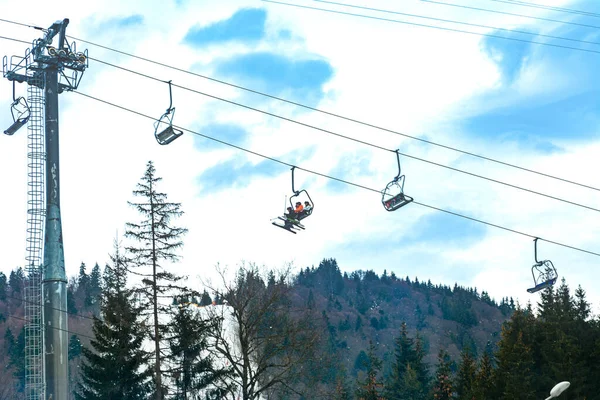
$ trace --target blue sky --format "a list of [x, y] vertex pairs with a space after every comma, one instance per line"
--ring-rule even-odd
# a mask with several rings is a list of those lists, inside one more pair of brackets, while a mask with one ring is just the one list
[[[127, 3], [110, 0], [106, 5], [70, 7], [68, 34], [179, 68], [174, 70], [80, 42], [77, 49], [88, 49], [90, 56], [157, 78], [159, 82], [91, 61], [82, 81], [81, 92], [150, 115], [160, 116], [168, 103], [166, 81], [267, 112], [436, 162], [600, 208], [597, 191], [551, 180], [267, 98], [180, 71], [185, 70], [390, 129], [599, 187], [595, 165], [600, 147], [600, 54], [458, 33], [245, 0], [218, 3], [182, 1], [170, 9], [153, 2]], [[506, 296], [536, 301], [524, 291], [530, 284], [532, 239], [428, 208], [436, 207], [577, 247], [599, 252], [600, 219], [597, 214], [404, 157], [405, 190], [416, 201], [390, 214], [381, 207], [381, 195], [296, 169], [296, 187], [308, 190], [317, 207], [306, 223], [307, 229], [296, 236], [272, 227], [269, 220], [282, 212], [283, 200], [291, 195], [290, 167], [188, 133], [168, 146], [160, 146], [153, 140], [153, 121], [71, 93], [61, 94], [61, 174], [67, 273], [73, 275], [82, 261], [90, 265], [106, 262], [115, 232], [136, 215], [126, 205], [147, 161], [152, 158], [171, 201], [181, 202], [185, 213], [180, 223], [189, 229], [180, 268], [193, 278], [210, 276], [216, 264], [233, 266], [245, 259], [274, 269], [290, 263], [296, 268], [318, 264], [322, 258], [339, 258], [341, 270], [374, 269], [450, 285], [476, 286], [498, 298]], [[173, 89], [176, 124], [287, 163], [380, 190], [398, 171], [394, 154], [177, 88]], [[0, 170], [0, 186], [13, 195], [0, 197], [0, 208], [13, 211], [2, 224], [11, 228], [0, 232], [0, 250], [5, 256], [0, 271], [23, 263], [25, 236], [26, 206], [26, 136], [22, 132], [12, 137], [0, 136]], [[372, 7], [598, 42], [599, 30], [417, 2], [392, 3], [374, 0]], [[598, 258], [544, 242], [544, 253], [573, 287], [581, 283], [600, 307], [600, 280], [592, 272], [599, 266]], [[486, 4], [491, 9], [599, 25], [593, 18], [520, 7], [514, 4]], [[13, 88], [4, 78], [0, 83], [0, 122], [7, 124]], [[0, 23], [0, 35], [32, 41], [40, 31]], [[56, 11], [49, 4], [32, 11], [26, 22], [49, 27]], [[6, 19], [22, 20], [16, 0], [0, 0]], [[600, 11], [599, 3], [555, 0], [552, 5]], [[3, 55], [24, 54], [25, 44], [2, 41]], [[511, 34], [515, 38], [565, 44], [543, 37]], [[567, 42], [571, 46], [600, 50], [600, 46]], [[469, 6], [483, 6], [474, 0], [468, 0]], [[506, 32], [489, 30], [494, 35]]]

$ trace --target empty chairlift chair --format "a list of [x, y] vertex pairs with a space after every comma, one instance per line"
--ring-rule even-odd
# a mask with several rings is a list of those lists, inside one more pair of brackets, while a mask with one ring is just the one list
[[172, 142], [183, 134], [183, 131], [176, 128], [172, 126], [175, 111], [175, 107], [172, 107], [172, 98], [171, 81], [169, 81], [170, 106], [162, 116], [154, 123], [155, 131], [155, 137], [157, 141], [160, 145], [166, 145]]
[[405, 176], [401, 174], [401, 169], [398, 150], [396, 151], [398, 166], [398, 174], [392, 181], [388, 183], [382, 194], [382, 204], [387, 211], [394, 211], [408, 204], [413, 201], [413, 198], [405, 194], [403, 191]]
[[13, 124], [7, 129], [3, 131], [7, 135], [12, 135], [18, 131], [22, 127], [27, 123], [30, 117], [30, 110], [27, 102], [24, 97], [20, 97], [15, 99], [15, 93], [14, 80], [13, 83], [13, 102], [11, 105], [11, 112], [13, 120]]
[[532, 272], [534, 283], [534, 287], [527, 289], [528, 293], [534, 293], [544, 289], [553, 285], [556, 283], [558, 275], [553, 263], [549, 260], [537, 261], [537, 242], [538, 238], [534, 238], [534, 255], [535, 263], [532, 267]]

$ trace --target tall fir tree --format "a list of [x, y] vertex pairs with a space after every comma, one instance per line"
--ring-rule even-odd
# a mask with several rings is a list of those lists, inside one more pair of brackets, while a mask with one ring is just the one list
[[107, 265], [105, 270], [101, 312], [102, 319], [94, 318], [93, 326], [94, 338], [90, 342], [93, 349], [81, 348], [84, 359], [81, 366], [81, 379], [76, 395], [76, 400], [111, 400], [116, 399], [147, 400], [152, 388], [151, 381], [152, 370], [147, 365], [149, 353], [143, 350], [145, 330], [138, 316], [140, 311], [133, 299], [131, 291], [126, 288], [127, 278], [127, 263], [119, 250], [119, 246], [115, 242], [115, 252], [111, 257], [111, 265]]
[[169, 344], [171, 352], [168, 362], [172, 366], [168, 374], [174, 382], [175, 392], [170, 398], [174, 400], [189, 400], [203, 397], [214, 398], [223, 397], [228, 388], [220, 385], [231, 371], [227, 368], [222, 368], [217, 366], [214, 359], [208, 352], [209, 343], [208, 339], [211, 331], [218, 328], [218, 321], [211, 319], [202, 319], [199, 314], [194, 312], [187, 306], [179, 306], [178, 310], [170, 324]]
[[151, 317], [151, 337], [154, 342], [154, 375], [156, 391], [154, 396], [156, 400], [163, 400], [167, 392], [167, 388], [163, 380], [163, 355], [161, 349], [169, 348], [165, 342], [167, 334], [164, 324], [160, 323], [160, 318], [171, 315], [172, 311], [163, 299], [172, 298], [175, 291], [184, 290], [176, 284], [183, 278], [168, 271], [164, 262], [176, 262], [179, 258], [176, 251], [183, 246], [182, 237], [187, 233], [187, 229], [172, 225], [172, 221], [183, 214], [180, 203], [168, 202], [166, 194], [158, 191], [158, 183], [163, 179], [157, 176], [153, 162], [149, 160], [144, 175], [133, 192], [134, 196], [142, 198], [139, 202], [128, 202], [131, 206], [135, 208], [141, 216], [141, 221], [137, 223], [127, 223], [126, 237], [134, 240], [137, 244], [126, 247], [136, 267], [136, 274], [143, 276], [142, 283], [137, 292], [143, 297], [142, 306], [149, 310]]
[[101, 285], [102, 276], [100, 268], [98, 264], [96, 263], [89, 276], [88, 291], [87, 289], [85, 300], [85, 306], [90, 308], [95, 315], [99, 309], [98, 305], [99, 303], [99, 299], [102, 290]]
[[13, 295], [22, 293], [24, 285], [25, 278], [23, 270], [20, 266], [15, 270], [11, 271], [9, 275], [9, 279], [8, 283]]
[[425, 399], [428, 392], [428, 374], [426, 365], [423, 361], [424, 353], [421, 339], [417, 336], [417, 340], [409, 337], [406, 323], [402, 321], [400, 333], [395, 342], [394, 357], [391, 373], [386, 383], [386, 398], [390, 400], [399, 400], [407, 398], [418, 400]]
[[503, 325], [500, 340], [498, 344], [497, 360], [498, 366], [496, 371], [497, 399], [506, 400], [518, 398], [524, 400], [533, 400], [535, 396], [535, 378], [534, 369], [535, 365], [533, 355], [532, 346], [535, 342], [534, 335], [535, 319], [530, 311], [518, 307], [508, 322]]
[[336, 371], [335, 384], [335, 388], [331, 396], [333, 400], [352, 400], [352, 392], [349, 387], [348, 376], [347, 371], [343, 363], [339, 363]]
[[15, 339], [14, 335], [12, 341], [9, 337], [13, 334], [7, 330], [8, 339], [12, 344], [8, 350], [9, 360], [8, 366], [12, 371], [13, 376], [16, 380], [16, 391], [19, 393], [23, 393], [25, 389], [25, 375], [26, 371], [25, 360], [25, 330], [23, 326], [19, 334]]
[[477, 367], [475, 361], [468, 348], [466, 348], [461, 353], [461, 360], [455, 382], [455, 388], [458, 400], [473, 400], [474, 396], [474, 382], [476, 378]]
[[454, 399], [454, 392], [451, 368], [451, 361], [449, 355], [444, 349], [440, 349], [438, 354], [435, 381], [432, 390], [432, 396], [434, 400], [450, 400]]
[[585, 293], [580, 287], [576, 291], [577, 300], [571, 296], [570, 289], [563, 278], [561, 284], [553, 295], [554, 306], [551, 310], [540, 309], [539, 313], [546, 316], [537, 323], [539, 332], [535, 348], [539, 348], [541, 377], [536, 380], [540, 382], [539, 389], [545, 391], [559, 381], [570, 380], [572, 387], [564, 397], [584, 398], [592, 395], [594, 391], [590, 386], [588, 372], [596, 362], [589, 358], [589, 354], [593, 352], [592, 342], [594, 336], [586, 319], [589, 315], [589, 306], [585, 299]]
[[473, 385], [474, 400], [486, 400], [494, 397], [495, 389], [494, 382], [495, 378], [494, 373], [494, 369], [492, 361], [492, 356], [490, 351], [485, 351], [480, 359], [478, 368]]
[[5, 301], [7, 296], [8, 282], [6, 275], [2, 272], [0, 272], [0, 301]]
[[86, 271], [87, 267], [83, 261], [80, 265], [79, 274], [77, 280], [77, 287], [76, 294], [78, 298], [85, 299], [87, 295], [89, 288], [90, 278]]
[[382, 365], [382, 361], [375, 355], [376, 348], [372, 341], [370, 341], [367, 355], [368, 359], [367, 368], [364, 374], [364, 379], [359, 379], [357, 382], [356, 398], [359, 400], [383, 400], [383, 386], [379, 376]]
[[209, 294], [206, 290], [204, 290], [201, 296], [200, 302], [200, 306], [207, 306], [212, 304], [212, 300]]

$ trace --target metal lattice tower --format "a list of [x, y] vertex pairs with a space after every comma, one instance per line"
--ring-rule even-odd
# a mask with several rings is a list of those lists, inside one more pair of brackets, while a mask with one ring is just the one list
[[30, 118], [28, 124], [28, 194], [27, 243], [26, 270], [27, 278], [24, 291], [25, 297], [25, 369], [26, 373], [25, 392], [27, 400], [35, 400], [44, 399], [43, 340], [41, 269], [42, 264], [45, 214], [45, 162], [44, 107], [45, 107], [43, 74], [38, 74], [31, 79], [37, 81], [28, 86], [28, 101], [30, 108]]
[[[3, 57], [3, 76], [14, 83], [27, 83], [29, 105], [20, 98], [15, 100], [14, 89], [11, 110], [14, 122], [4, 133], [11, 136], [28, 122], [28, 198], [27, 238], [27, 281], [25, 291], [25, 360], [26, 388], [25, 399], [30, 400], [67, 400], [69, 396], [68, 379], [68, 350], [67, 281], [65, 269], [60, 203], [60, 191], [58, 101], [59, 92], [76, 90], [88, 63], [87, 52], [76, 52], [75, 43], [67, 43], [65, 31], [70, 20], [64, 19], [52, 24], [45, 32], [44, 38], [34, 41], [31, 49], [27, 50], [24, 57], [11, 57], [9, 65], [7, 57]], [[15, 114], [19, 104], [28, 108], [29, 116], [24, 112]], [[51, 46], [53, 38], [58, 35], [58, 47]]]

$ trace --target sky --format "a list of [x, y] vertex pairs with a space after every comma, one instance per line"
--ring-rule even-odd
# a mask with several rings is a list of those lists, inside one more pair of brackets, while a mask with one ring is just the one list
[[[599, 253], [600, 213], [600, 181], [597, 158], [600, 148], [600, 17], [494, 1], [461, 0], [458, 7], [418, 0], [336, 3], [302, 0], [282, 4], [263, 1], [107, 1], [102, 4], [63, 1], [56, 3], [34, 1], [25, 14], [20, 2], [0, 0], [1, 19], [48, 28], [54, 21], [69, 18], [67, 33], [91, 58], [77, 90], [60, 94], [60, 169], [62, 222], [67, 276], [76, 276], [81, 263], [106, 265], [115, 237], [123, 235], [126, 222], [138, 222], [140, 217], [128, 204], [149, 160], [154, 162], [162, 191], [185, 212], [175, 224], [188, 229], [180, 259], [171, 269], [187, 276], [190, 286], [217, 279], [216, 266], [232, 271], [243, 262], [253, 262], [266, 269], [316, 267], [323, 258], [336, 258], [342, 271], [371, 270], [453, 286], [475, 287], [497, 299], [511, 297], [523, 304], [540, 300], [525, 290], [533, 285], [534, 237], [538, 237], [538, 259], [551, 261], [573, 290], [581, 284], [596, 313], [600, 312], [600, 257], [555, 243]], [[12, 136], [0, 135], [0, 208], [3, 212], [0, 234], [0, 271], [7, 272], [25, 263], [27, 203], [27, 133], [24, 128]], [[294, 235], [273, 226], [271, 220], [284, 212], [284, 202], [292, 193], [290, 165], [295, 165], [295, 189], [307, 191], [314, 202], [314, 212], [304, 223], [307, 229]], [[173, 82], [174, 125], [192, 130], [165, 147], [155, 141], [153, 120], [81, 95], [85, 94], [159, 119], [169, 105], [169, 80]], [[400, 151], [401, 172], [405, 177], [404, 192], [415, 201], [391, 213], [383, 209], [380, 192], [398, 173], [395, 149]], [[0, 124], [5, 130], [11, 123], [12, 82], [0, 80]], [[0, 21], [0, 36], [33, 42], [42, 31]], [[599, 2], [546, 0], [545, 5], [600, 13]], [[23, 55], [28, 45], [0, 38], [1, 56]], [[585, 187], [471, 156], [467, 152], [590, 186]], [[264, 93], [348, 118], [343, 119], [259, 94]], [[376, 190], [372, 191], [327, 178], [324, 174]], [[254, 152], [250, 153], [206, 138], [202, 134]], [[26, 84], [16, 84], [16, 96], [26, 95]], [[226, 82], [252, 91], [236, 88], [201, 76]], [[158, 62], [151, 63], [110, 49]]]

